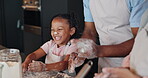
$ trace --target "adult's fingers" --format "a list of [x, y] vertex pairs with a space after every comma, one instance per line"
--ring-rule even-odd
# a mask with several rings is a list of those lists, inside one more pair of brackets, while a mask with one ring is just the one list
[[93, 78], [102, 78], [104, 74], [102, 73], [95, 73]]

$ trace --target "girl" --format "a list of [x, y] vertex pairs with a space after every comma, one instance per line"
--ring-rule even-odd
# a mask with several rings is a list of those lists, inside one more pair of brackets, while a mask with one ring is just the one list
[[[23, 69], [23, 71], [27, 71], [26, 70], [35, 72], [42, 71], [49, 71], [51, 70], [62, 71], [68, 68], [68, 62], [69, 56], [72, 52], [76, 52], [76, 47], [72, 42], [71, 44], [70, 40], [75, 37], [78, 37], [76, 31], [77, 33], [77, 22], [73, 15], [67, 14], [58, 14], [52, 18], [51, 25], [51, 35], [53, 39], [49, 41], [42, 45], [39, 49], [28, 55], [22, 65]], [[37, 61], [34, 61], [46, 55], [45, 64], [41, 62]]]

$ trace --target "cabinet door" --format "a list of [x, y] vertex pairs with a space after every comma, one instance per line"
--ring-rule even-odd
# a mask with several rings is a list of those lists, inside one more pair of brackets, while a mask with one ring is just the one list
[[5, 42], [5, 46], [9, 48], [17, 48], [21, 50], [22, 52], [23, 48], [23, 44], [22, 41], [23, 37], [22, 26], [21, 28], [22, 22], [22, 17], [23, 9], [21, 8], [22, 2], [22, 0], [3, 0], [4, 17], [3, 19], [5, 23], [4, 27], [5, 27], [4, 31], [5, 30], [4, 34], [5, 32], [5, 40], [6, 38]]
[[0, 43], [2, 46], [3, 42], [2, 44], [3, 40], [3, 23], [4, 25], [3, 18], [4, 18], [3, 15], [3, 2], [4, 1], [0, 0], [0, 9], [1, 7], [0, 12]]

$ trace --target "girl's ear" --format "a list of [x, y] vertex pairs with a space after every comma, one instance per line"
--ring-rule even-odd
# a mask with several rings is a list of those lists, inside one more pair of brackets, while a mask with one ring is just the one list
[[70, 34], [71, 36], [76, 32], [76, 28], [74, 27], [73, 26], [70, 30]]

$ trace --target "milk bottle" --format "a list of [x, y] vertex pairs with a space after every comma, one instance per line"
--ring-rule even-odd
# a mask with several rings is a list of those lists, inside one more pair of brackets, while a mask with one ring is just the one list
[[2, 65], [2, 69], [1, 67], [2, 71], [2, 74], [1, 72], [2, 78], [22, 78], [22, 73], [21, 58], [19, 52], [19, 50], [17, 49], [2, 49], [4, 50], [0, 50], [0, 65]]

